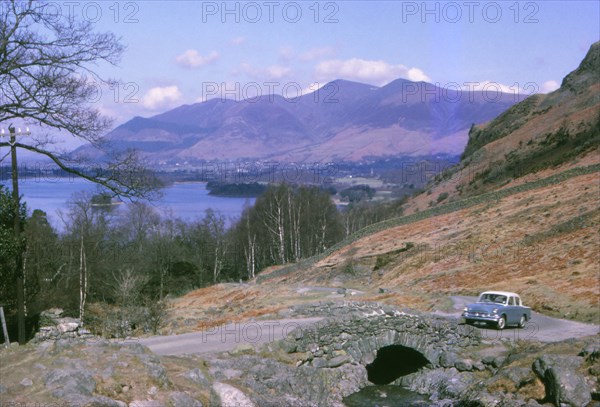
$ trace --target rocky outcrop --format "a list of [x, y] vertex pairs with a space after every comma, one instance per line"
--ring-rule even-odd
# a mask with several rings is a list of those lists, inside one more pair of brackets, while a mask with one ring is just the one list
[[[253, 355], [243, 355], [236, 357], [231, 357], [226, 355], [209, 359], [210, 372], [214, 379], [220, 382], [233, 380], [241, 386], [240, 390], [256, 405], [263, 407], [296, 406], [342, 406], [341, 401], [344, 397], [356, 392], [368, 384], [366, 370], [363, 366], [356, 364], [344, 364], [334, 368], [325, 366], [317, 367], [306, 365], [297, 366], [272, 359]], [[278, 352], [273, 348], [274, 353]]]
[[565, 355], [543, 355], [534, 362], [532, 368], [543, 382], [546, 389], [546, 398], [557, 406], [567, 406], [571, 407], [582, 406], [586, 406], [591, 400], [591, 389], [582, 375], [578, 371], [584, 361], [584, 357]]

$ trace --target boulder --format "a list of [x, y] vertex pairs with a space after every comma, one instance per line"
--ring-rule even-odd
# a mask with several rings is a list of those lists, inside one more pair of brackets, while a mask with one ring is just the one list
[[471, 371], [473, 368], [473, 361], [469, 359], [461, 359], [456, 361], [454, 365], [458, 371], [462, 372], [465, 371]]
[[341, 355], [333, 358], [328, 361], [328, 367], [331, 368], [335, 368], [347, 363], [351, 362], [352, 358], [348, 355]]
[[564, 355], [543, 355], [534, 362], [532, 367], [534, 371], [540, 378], [543, 382], [546, 390], [546, 398], [557, 406], [586, 406], [591, 400], [591, 389], [583, 377], [577, 371], [583, 362], [583, 357]]
[[199, 385], [203, 387], [209, 387], [210, 383], [204, 374], [199, 368], [196, 368], [191, 370], [184, 374], [184, 377]]
[[173, 392], [169, 394], [169, 407], [203, 407], [202, 403], [199, 401], [194, 399], [186, 393], [182, 392]]
[[44, 380], [46, 388], [52, 391], [53, 395], [58, 398], [63, 398], [71, 394], [87, 396], [91, 396], [96, 387], [96, 383], [91, 372], [86, 370], [78, 369], [54, 369], [46, 374]]
[[458, 357], [456, 353], [450, 352], [443, 352], [440, 357], [440, 361], [439, 362], [442, 367], [446, 368], [450, 368], [455, 366], [455, 365], [458, 361]]

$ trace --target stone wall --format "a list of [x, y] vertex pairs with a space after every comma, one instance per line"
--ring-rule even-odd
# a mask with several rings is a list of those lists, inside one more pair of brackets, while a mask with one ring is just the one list
[[400, 345], [412, 348], [422, 353], [428, 360], [433, 368], [441, 366], [444, 353], [457, 352], [462, 348], [479, 344], [481, 340], [479, 332], [467, 326], [458, 324], [458, 320], [426, 315], [407, 313], [392, 307], [379, 304], [353, 302], [335, 303], [321, 303], [316, 306], [304, 306], [303, 315], [321, 315], [325, 313], [332, 316], [317, 323], [311, 328], [298, 329], [292, 332], [282, 345], [288, 353], [304, 353], [306, 361], [314, 366], [333, 367], [350, 362], [366, 365], [373, 362], [380, 348], [391, 345]]

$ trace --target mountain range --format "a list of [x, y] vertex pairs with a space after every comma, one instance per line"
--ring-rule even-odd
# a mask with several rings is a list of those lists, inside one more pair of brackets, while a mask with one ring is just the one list
[[[398, 156], [423, 156], [435, 154], [461, 155], [467, 142], [471, 125], [488, 122], [525, 97], [518, 94], [500, 93], [494, 85], [483, 92], [470, 89], [445, 88], [429, 83], [397, 79], [382, 87], [343, 80], [336, 80], [328, 83], [317, 91], [290, 100], [277, 95], [267, 95], [239, 101], [221, 98], [179, 107], [148, 118], [136, 117], [117, 127], [106, 136], [111, 148], [117, 151], [132, 148], [138, 150], [150, 161], [168, 163], [209, 160], [269, 160], [290, 162], [343, 161], [359, 161], [366, 158]], [[75, 152], [95, 155], [97, 159], [100, 153], [86, 145]]]

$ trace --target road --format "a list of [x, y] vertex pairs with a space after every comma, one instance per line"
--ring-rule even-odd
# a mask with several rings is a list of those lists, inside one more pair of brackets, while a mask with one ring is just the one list
[[[500, 337], [504, 337], [512, 339], [517, 339], [538, 340], [542, 342], [554, 342], [572, 338], [598, 334], [600, 331], [600, 326], [596, 325], [561, 319], [551, 317], [532, 311], [532, 317], [524, 329], [508, 327], [501, 331], [495, 329], [479, 328], [482, 332], [484, 338], [496, 339]], [[454, 305], [455, 311], [446, 315], [459, 316], [466, 305], [476, 301], [478, 297], [464, 296], [451, 296]]]
[[232, 350], [241, 345], [256, 345], [283, 339], [296, 328], [308, 326], [322, 319], [314, 317], [315, 318], [303, 318], [259, 321], [252, 321], [240, 323], [232, 323], [218, 327], [208, 328], [202, 331], [178, 335], [160, 336], [145, 338], [140, 338], [140, 343], [150, 348], [155, 354], [162, 355], [201, 354], [227, 351]]
[[[257, 321], [223, 325], [198, 332], [177, 335], [157, 336], [146, 338], [140, 338], [140, 343], [147, 346], [156, 354], [163, 355], [200, 354], [229, 351], [241, 345], [257, 345], [285, 338], [290, 332], [299, 327], [306, 327], [322, 319], [314, 317], [312, 318], [303, 318]], [[472, 327], [481, 331], [483, 338], [493, 340], [504, 338], [513, 340], [520, 339], [553, 342], [600, 333], [600, 326], [550, 317], [536, 312], [532, 312], [532, 318], [523, 329], [508, 327], [501, 331], [480, 327]], [[433, 313], [444, 316], [459, 317], [465, 305], [476, 301], [477, 297], [463, 296], [451, 296], [455, 310], [447, 313], [441, 312]]]

